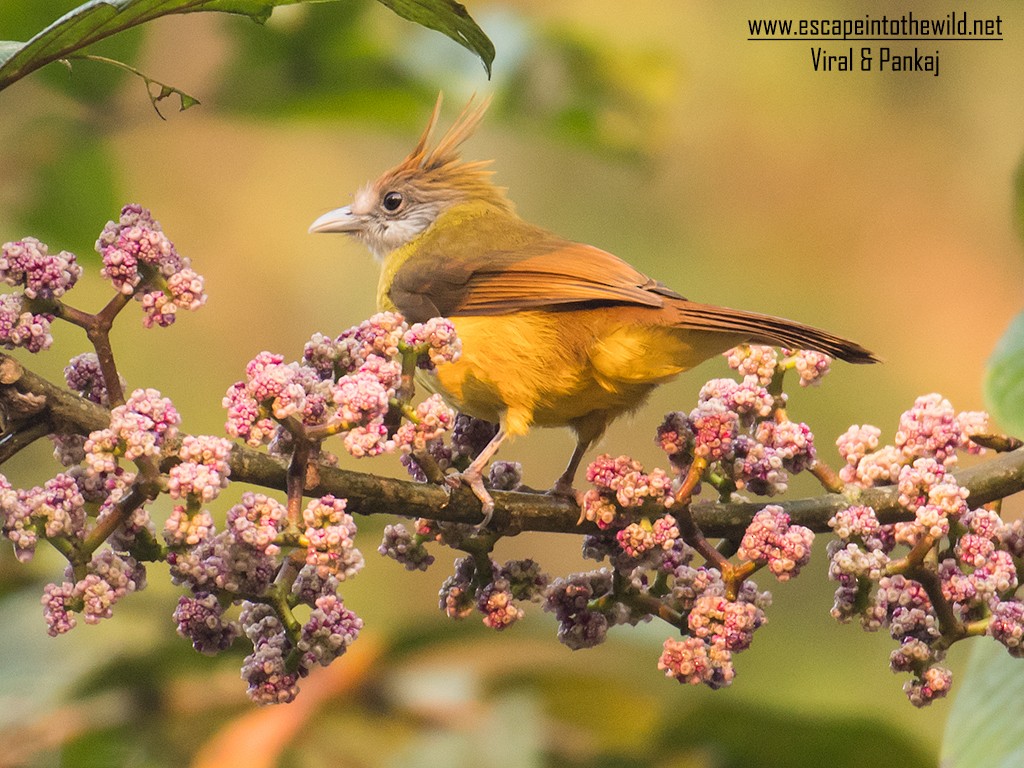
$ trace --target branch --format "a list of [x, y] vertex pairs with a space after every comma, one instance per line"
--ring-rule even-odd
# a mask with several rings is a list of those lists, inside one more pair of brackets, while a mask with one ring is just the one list
[[[318, 484], [305, 490], [311, 496], [333, 495], [348, 499], [348, 512], [361, 515], [388, 514], [411, 518], [423, 517], [439, 521], [478, 524], [483, 518], [478, 500], [470, 489], [462, 487], [450, 492], [442, 487], [320, 465]], [[54, 431], [86, 433], [109, 426], [109, 411], [29, 371], [11, 356], [0, 352], [0, 406], [6, 406], [12, 392], [45, 397], [44, 412]], [[580, 534], [598, 531], [590, 521], [577, 525], [580, 510], [573, 500], [545, 494], [495, 491], [491, 529], [508, 536], [527, 531]], [[873, 507], [881, 523], [892, 523], [914, 517], [898, 505], [898, 490], [893, 486], [865, 489], [849, 486], [842, 493], [778, 502], [795, 523], [817, 532], [827, 532], [829, 517], [855, 503]], [[980, 505], [1024, 490], [1024, 448], [1020, 448], [954, 474], [958, 483], [969, 490], [972, 506]], [[740, 536], [756, 512], [763, 508], [766, 502], [734, 503], [696, 501], [690, 506], [694, 521], [709, 538], [727, 538]], [[231, 457], [231, 479], [281, 491], [287, 491], [287, 462], [244, 445], [235, 445]], [[664, 513], [664, 507], [652, 501], [640, 510], [657, 517]], [[176, 453], [179, 443], [173, 440], [165, 448], [169, 456]], [[7, 432], [19, 431], [18, 421], [12, 421]]]

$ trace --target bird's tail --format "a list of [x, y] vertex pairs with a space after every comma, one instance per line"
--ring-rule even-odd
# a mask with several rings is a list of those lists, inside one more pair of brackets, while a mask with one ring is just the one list
[[789, 320], [772, 316], [687, 301], [677, 303], [678, 313], [677, 326], [688, 329], [729, 333], [741, 336], [748, 342], [818, 351], [850, 363], [861, 364], [882, 362], [873, 353], [856, 343], [819, 329]]

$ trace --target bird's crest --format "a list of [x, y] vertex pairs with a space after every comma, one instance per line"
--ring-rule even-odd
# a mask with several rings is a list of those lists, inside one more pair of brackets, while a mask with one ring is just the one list
[[449, 196], [488, 200], [504, 208], [511, 206], [502, 189], [491, 183], [490, 161], [463, 161], [459, 151], [461, 145], [473, 134], [492, 101], [489, 96], [474, 105], [475, 96], [471, 98], [454, 122], [435, 145], [431, 146], [431, 138], [440, 116], [443, 94], [439, 93], [430, 120], [413, 150], [401, 163], [384, 174], [375, 185], [382, 190], [403, 183], [414, 185], [425, 196]]

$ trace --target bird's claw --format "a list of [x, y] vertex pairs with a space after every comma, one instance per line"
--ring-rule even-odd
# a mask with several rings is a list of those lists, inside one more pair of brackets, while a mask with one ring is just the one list
[[477, 530], [484, 530], [489, 524], [493, 514], [495, 505], [492, 497], [484, 485], [482, 474], [478, 472], [473, 472], [471, 468], [463, 472], [446, 475], [444, 481], [445, 485], [449, 488], [454, 489], [463, 485], [467, 485], [481, 503], [481, 510], [484, 516], [482, 521], [476, 526]]
[[576, 500], [580, 493], [573, 487], [572, 479], [568, 479], [564, 477], [560, 477], [550, 489], [546, 493], [550, 495]]

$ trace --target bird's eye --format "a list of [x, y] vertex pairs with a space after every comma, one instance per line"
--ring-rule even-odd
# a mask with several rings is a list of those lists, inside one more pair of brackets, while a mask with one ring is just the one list
[[382, 205], [385, 210], [389, 212], [396, 212], [401, 206], [404, 199], [402, 194], [398, 192], [392, 191], [385, 194], [382, 200]]

